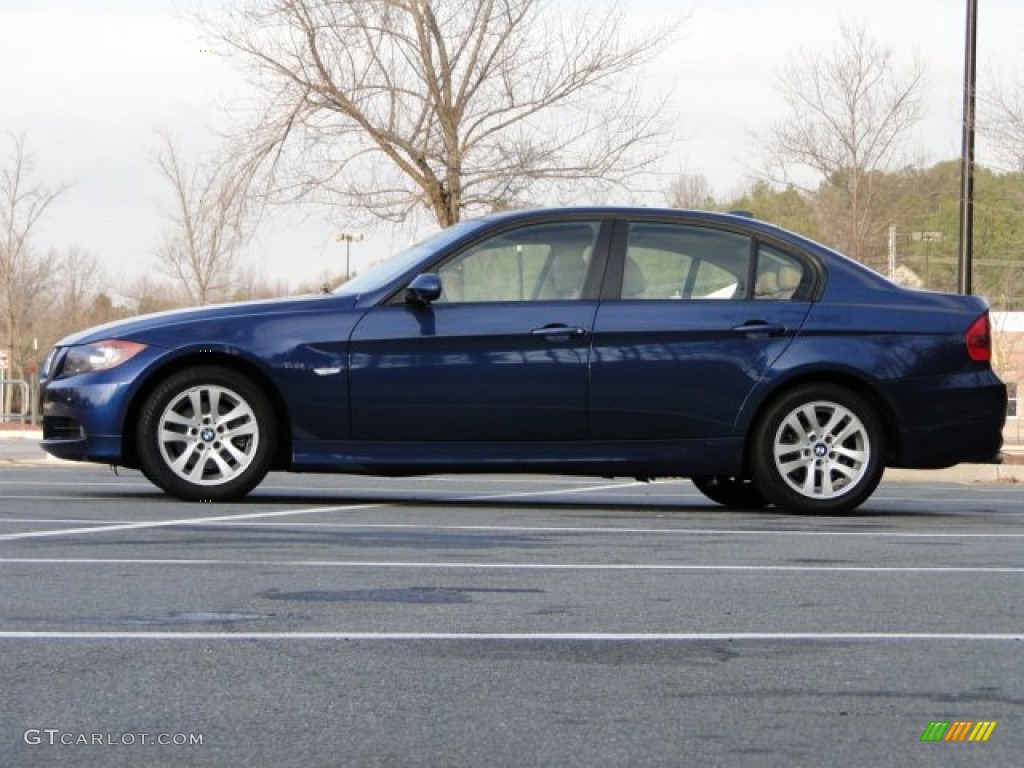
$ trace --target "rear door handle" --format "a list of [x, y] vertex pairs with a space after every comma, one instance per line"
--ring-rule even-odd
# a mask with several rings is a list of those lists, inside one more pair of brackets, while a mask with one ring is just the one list
[[552, 324], [531, 330], [530, 334], [534, 336], [542, 336], [551, 338], [558, 337], [578, 337], [586, 335], [586, 330], [580, 327], [572, 327], [562, 324]]
[[733, 331], [750, 335], [780, 336], [785, 334], [787, 329], [784, 325], [765, 322], [766, 321], [752, 320], [733, 327]]

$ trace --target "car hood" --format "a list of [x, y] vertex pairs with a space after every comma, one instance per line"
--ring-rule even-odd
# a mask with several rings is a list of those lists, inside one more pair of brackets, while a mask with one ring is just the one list
[[70, 335], [58, 342], [57, 346], [69, 346], [111, 339], [136, 340], [152, 331], [166, 331], [174, 327], [197, 323], [220, 322], [238, 320], [256, 315], [265, 317], [328, 310], [340, 311], [355, 306], [356, 296], [317, 294], [305, 296], [215, 305], [149, 314], [117, 321], [94, 327]]

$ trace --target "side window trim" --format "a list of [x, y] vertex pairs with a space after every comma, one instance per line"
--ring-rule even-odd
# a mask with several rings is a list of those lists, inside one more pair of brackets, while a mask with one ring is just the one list
[[747, 235], [750, 239], [751, 255], [744, 294], [735, 300], [754, 300], [758, 253], [763, 244], [787, 254], [802, 266], [804, 274], [800, 284], [791, 300], [809, 302], [817, 301], [823, 289], [827, 275], [817, 259], [796, 245], [767, 236], [759, 232], [750, 232], [723, 227], [709, 226], [703, 222], [685, 219], [675, 220], [669, 219], [616, 217], [611, 223], [604, 242], [607, 248], [606, 252], [605, 275], [601, 285], [599, 298], [603, 301], [624, 301], [621, 295], [625, 261], [628, 248], [629, 224], [635, 221], [703, 227], [720, 231]]
[[616, 218], [612, 220], [605, 277], [602, 284], [599, 298], [603, 301], [622, 301], [621, 295], [628, 239], [628, 232], [629, 220], [624, 218]]

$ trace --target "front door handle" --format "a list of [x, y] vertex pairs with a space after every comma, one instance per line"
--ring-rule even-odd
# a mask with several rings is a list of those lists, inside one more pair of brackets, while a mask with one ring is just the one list
[[771, 323], [759, 320], [752, 320], [733, 327], [733, 331], [750, 335], [780, 336], [786, 334], [786, 328], [784, 325]]

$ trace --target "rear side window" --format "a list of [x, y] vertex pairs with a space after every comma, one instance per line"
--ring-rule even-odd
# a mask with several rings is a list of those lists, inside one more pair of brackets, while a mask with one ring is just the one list
[[739, 234], [696, 226], [641, 222], [632, 222], [629, 227], [626, 256], [624, 266], [621, 295], [623, 299], [670, 300], [722, 300], [746, 298], [752, 248], [751, 237]]
[[793, 256], [772, 246], [763, 243], [758, 246], [757, 275], [754, 284], [754, 298], [761, 300], [789, 300], [803, 297], [808, 286], [809, 275], [805, 266]]

